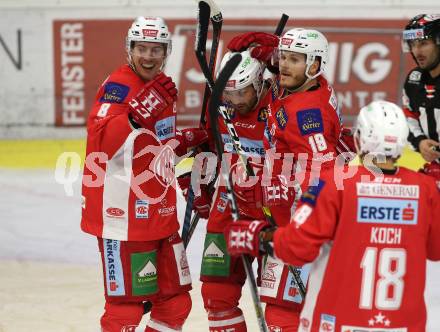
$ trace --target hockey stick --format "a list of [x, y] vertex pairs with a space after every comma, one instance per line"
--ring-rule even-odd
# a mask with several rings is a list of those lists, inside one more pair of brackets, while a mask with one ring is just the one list
[[[199, 14], [198, 27], [196, 37], [195, 52], [197, 60], [202, 67], [201, 68], [205, 76], [209, 72], [213, 78], [217, 57], [218, 47], [220, 42], [220, 38], [223, 20], [222, 14], [220, 10], [213, 0], [198, 0]], [[206, 124], [206, 111], [211, 93], [211, 89], [207, 82], [204, 92], [200, 122], [204, 127]], [[209, 63], [208, 65], [206, 61], [206, 48], [209, 25], [208, 16], [211, 22], [213, 31], [212, 34], [212, 39]]]
[[[213, 0], [197, 0], [198, 4], [198, 21], [195, 46], [196, 59], [203, 58], [203, 63], [206, 63], [206, 47], [209, 24], [209, 20], [210, 18], [213, 28], [213, 33], [209, 63], [204, 70], [214, 75], [215, 65], [217, 57], [218, 45], [219, 45], [222, 25], [223, 20], [221, 12]], [[196, 212], [191, 220], [194, 197], [194, 193], [191, 184], [190, 185], [188, 191], [187, 201], [182, 230], [182, 239], [186, 249], [200, 218], [197, 212]], [[206, 127], [206, 110], [211, 92], [210, 88], [207, 83], [205, 86], [200, 119], [200, 124], [202, 127]]]
[[[246, 154], [242, 147], [236, 130], [225, 107], [222, 104], [218, 109], [223, 118], [225, 124], [232, 141], [235, 150], [246, 169], [246, 171], [248, 176], [255, 176], [254, 171], [246, 157]], [[293, 279], [296, 284], [300, 294], [303, 299], [305, 298], [305, 293], [306, 291], [305, 286], [300, 276], [300, 272], [297, 267], [289, 266], [289, 271], [293, 274]], [[197, 59], [201, 61], [200, 66], [205, 74], [209, 86], [213, 87], [215, 85], [212, 77], [207, 70], [206, 59]], [[275, 30], [277, 36], [281, 35], [289, 17], [287, 14], [283, 14]], [[277, 226], [269, 208], [263, 205], [262, 209], [267, 221], [273, 226]], [[293, 204], [295, 206], [296, 206], [299, 196], [298, 193]], [[297, 193], [301, 190], [298, 184], [295, 189]]]
[[[221, 71], [213, 88], [208, 110], [209, 118], [216, 148], [219, 156], [222, 156], [223, 152], [223, 142], [218, 127], [217, 117], [218, 115], [218, 109], [222, 101], [222, 94], [228, 80], [241, 61], [241, 54], [235, 54], [226, 64]], [[251, 289], [251, 293], [254, 304], [260, 331], [267, 332], [268, 330], [265, 320], [261, 303], [259, 297], [255, 277], [252, 268], [252, 264], [248, 256], [242, 255], [242, 259], [248, 280]], [[231, 205], [231, 212], [233, 220], [237, 221], [239, 218], [235, 197], [233, 192], [230, 172], [229, 167], [225, 158], [221, 158], [221, 171], [226, 185], [228, 198]]]
[[182, 236], [184, 247], [186, 249], [192, 237], [196, 227], [199, 221], [200, 217], [198, 213], [196, 212], [191, 220], [191, 221], [188, 228], [187, 229], [186, 236], [184, 237]]

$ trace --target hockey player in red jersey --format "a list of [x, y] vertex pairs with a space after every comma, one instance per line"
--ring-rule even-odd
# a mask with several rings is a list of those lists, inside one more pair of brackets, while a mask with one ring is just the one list
[[105, 311], [101, 319], [102, 332], [134, 331], [143, 316], [143, 301], [152, 301], [153, 307], [146, 331], [180, 331], [191, 309], [190, 289], [191, 278], [184, 248], [178, 232], [174, 167], [174, 156], [184, 154], [188, 148], [207, 137], [205, 132], [197, 129], [180, 132], [176, 130], [176, 105], [177, 91], [172, 80], [162, 72], [166, 60], [171, 51], [171, 35], [163, 19], [138, 17], [129, 29], [126, 44], [129, 64], [121, 66], [107, 78], [98, 92], [94, 106], [89, 116], [87, 147], [82, 190], [83, 199], [81, 229], [97, 237], [103, 265], [105, 296]]
[[259, 248], [272, 249], [274, 255], [287, 263], [298, 265], [313, 261], [306, 300], [301, 316], [299, 331], [347, 331], [420, 332], [425, 331], [426, 313], [424, 298], [426, 259], [440, 260], [440, 224], [437, 219], [440, 212], [440, 195], [433, 178], [396, 165], [396, 161], [406, 144], [409, 130], [402, 110], [394, 104], [383, 101], [376, 101], [365, 107], [359, 113], [355, 134], [361, 166], [349, 166], [344, 169], [344, 178], [339, 177], [341, 169], [323, 171], [319, 180], [302, 195], [298, 208], [287, 226], [274, 230], [263, 220], [239, 221], [226, 229], [227, 246], [231, 254], [259, 254]]
[[[229, 45], [232, 50], [250, 49], [252, 55], [264, 61], [270, 61], [274, 48], [278, 47], [279, 67], [279, 96], [270, 103], [265, 139], [266, 153], [266, 173], [270, 178], [247, 188], [236, 188], [237, 198], [246, 197], [247, 203], [256, 206], [268, 206], [277, 224], [284, 227], [290, 219], [299, 187], [306, 189], [313, 177], [319, 175], [319, 169], [333, 168], [336, 151], [341, 132], [341, 124], [337, 99], [333, 90], [323, 75], [328, 61], [328, 42], [323, 34], [315, 30], [296, 28], [288, 31], [279, 39], [274, 35], [258, 32], [248, 33], [234, 38]], [[287, 267], [280, 260], [267, 256], [264, 260], [264, 266], [261, 279], [261, 298], [266, 304], [266, 319], [271, 330], [296, 331], [299, 323], [299, 313], [302, 307], [302, 299]], [[301, 272], [302, 283], [307, 284], [309, 267], [305, 265]], [[270, 323], [277, 320], [277, 324]]]
[[[240, 332], [247, 331], [243, 314], [238, 305], [240, 300], [242, 287], [246, 279], [246, 275], [241, 259], [230, 256], [227, 252], [223, 232], [225, 226], [232, 221], [231, 212], [226, 194], [226, 188], [220, 184], [216, 189], [211, 210], [209, 215], [202, 259], [201, 276], [202, 286], [201, 290], [205, 308], [208, 314], [209, 328], [210, 332], [227, 331], [233, 331]], [[242, 147], [250, 161], [254, 161], [254, 167], [261, 163], [264, 156], [263, 136], [267, 114], [267, 106], [272, 97], [271, 82], [263, 79], [263, 65], [257, 60], [251, 57], [248, 51], [243, 51], [242, 60], [230, 78], [223, 94], [223, 99], [232, 123], [236, 130]], [[218, 127], [223, 141], [225, 154], [222, 158], [230, 158], [233, 173], [239, 176], [243, 169], [223, 119], [219, 114], [218, 121]], [[242, 217], [250, 220], [263, 217], [261, 210], [251, 209], [245, 204], [239, 204], [239, 212]], [[233, 54], [229, 52], [224, 57], [220, 65], [221, 69]]]

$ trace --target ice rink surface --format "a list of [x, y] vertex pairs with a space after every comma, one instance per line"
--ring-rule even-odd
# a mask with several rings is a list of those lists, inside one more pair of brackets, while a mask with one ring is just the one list
[[[102, 275], [95, 238], [81, 232], [79, 225], [80, 221], [80, 179], [75, 182], [73, 188], [73, 196], [66, 195], [64, 187], [55, 181], [53, 171], [45, 170], [20, 171], [0, 169], [0, 210], [1, 216], [0, 241], [0, 332], [12, 332], [31, 331], [36, 332], [61, 331], [99, 331], [99, 318], [102, 313], [103, 304]], [[201, 222], [188, 248], [188, 257], [194, 283], [193, 297], [193, 310], [183, 330], [192, 332], [207, 331], [207, 320], [203, 309], [198, 280], [205, 223]], [[425, 296], [428, 309], [428, 332], [440, 332], [440, 263], [429, 263]], [[250, 294], [245, 286], [245, 293], [242, 300], [249, 331], [257, 331]], [[183, 200], [180, 196], [179, 218], [181, 221], [183, 213]]]

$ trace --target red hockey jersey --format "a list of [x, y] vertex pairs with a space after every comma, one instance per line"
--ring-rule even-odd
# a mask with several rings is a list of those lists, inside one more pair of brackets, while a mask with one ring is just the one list
[[424, 298], [426, 259], [440, 260], [440, 195], [432, 178], [401, 167], [393, 174], [375, 177], [362, 165], [355, 175], [341, 183], [335, 180], [333, 170], [323, 174], [316, 186], [310, 187], [303, 196], [289, 226], [278, 229], [274, 235], [275, 255], [287, 263], [298, 265], [313, 261], [305, 305], [301, 315], [301, 325], [299, 331], [340, 331], [347, 332], [362, 331], [371, 332], [375, 331], [412, 332], [425, 331], [426, 313]]
[[83, 203], [81, 227], [84, 231], [99, 237], [118, 240], [143, 241], [155, 240], [167, 237], [179, 229], [176, 212], [176, 199], [174, 167], [174, 154], [176, 126], [176, 116], [175, 107], [169, 107], [152, 120], [152, 131], [133, 128], [128, 119], [128, 103], [144, 84], [144, 83], [126, 64], [111, 74], [99, 89], [94, 106], [89, 116], [87, 146], [82, 189]]
[[[273, 92], [270, 88], [265, 95], [260, 100], [258, 104], [252, 112], [244, 116], [230, 108], [230, 118], [239, 137], [241, 145], [247, 157], [253, 164], [256, 177], [261, 175], [265, 151], [263, 140], [268, 111], [267, 107], [273, 97]], [[222, 232], [226, 223], [232, 221], [230, 209], [225, 186], [219, 186], [216, 191], [212, 208], [210, 214], [207, 228], [208, 232]], [[238, 155], [233, 146], [232, 141], [222, 117], [218, 116], [218, 126], [223, 142], [224, 150], [230, 157], [231, 172], [234, 174], [233, 179], [244, 178], [244, 169]], [[238, 204], [239, 212], [243, 217], [264, 218], [261, 209], [252, 209], [243, 204], [239, 200]]]
[[[283, 175], [289, 181], [297, 180], [304, 191], [308, 186], [312, 170], [314, 177], [319, 176], [320, 169], [331, 168], [334, 164], [334, 160], [341, 130], [341, 123], [337, 98], [333, 90], [324, 77], [318, 76], [319, 87], [303, 92], [296, 92], [284, 97], [280, 96], [269, 105], [269, 113], [264, 142], [266, 149], [274, 149], [275, 155], [271, 152], [266, 152], [266, 165], [273, 176]], [[289, 208], [271, 211], [278, 224], [285, 225], [291, 217]]]

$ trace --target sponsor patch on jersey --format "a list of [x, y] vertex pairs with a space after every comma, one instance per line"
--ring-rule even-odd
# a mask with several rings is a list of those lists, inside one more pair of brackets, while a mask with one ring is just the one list
[[325, 314], [321, 314], [320, 326], [319, 331], [326, 331], [331, 332], [335, 331], [336, 317], [332, 315]]
[[103, 239], [104, 259], [107, 296], [125, 296], [125, 287], [123, 271], [120, 254], [120, 241], [116, 240], [108, 239]]
[[148, 201], [144, 200], [136, 200], [135, 206], [135, 210], [136, 218], [141, 219], [147, 219], [149, 215], [149, 205]]
[[102, 97], [98, 100], [102, 103], [121, 103], [125, 99], [128, 94], [130, 88], [127, 86], [119, 83], [113, 82], [107, 82], [104, 86], [104, 93]]
[[418, 71], [414, 70], [416, 71], [412, 71], [409, 76], [408, 80], [414, 82], [419, 82], [421, 79], [422, 73]]
[[158, 211], [161, 216], [169, 216], [174, 214], [176, 210], [176, 206], [174, 205], [168, 205], [167, 199], [163, 199], [160, 203], [162, 207], [158, 208]]
[[250, 129], [254, 129], [256, 128], [256, 124], [254, 123], [255, 124], [243, 122], [235, 122], [234, 125], [235, 127], [240, 128]]
[[266, 122], [267, 120], [269, 111], [268, 110], [266, 107], [262, 107], [259, 111], [257, 119], [257, 121], [262, 122]]
[[179, 282], [181, 286], [191, 284], [191, 278], [189, 266], [184, 246], [183, 247], [183, 242], [180, 242], [173, 245], [173, 249], [177, 268], [178, 270], [179, 278]]
[[222, 192], [220, 194], [220, 198], [217, 204], [217, 210], [223, 214], [227, 206], [228, 202], [227, 194]]
[[[239, 140], [241, 145], [241, 147], [245, 154], [249, 156], [264, 156], [265, 152], [264, 145], [262, 140], [254, 140], [246, 138], [241, 137]], [[229, 134], [222, 134], [222, 140], [224, 144], [224, 150], [227, 152], [231, 152], [236, 153], [235, 147], [234, 147], [232, 139]]]
[[319, 195], [325, 184], [325, 181], [319, 179], [317, 184], [312, 186], [308, 187], [307, 191], [302, 194], [301, 199], [302, 202], [308, 203], [313, 206], [317, 205], [316, 204], [316, 201]]
[[406, 185], [394, 184], [372, 183], [356, 183], [357, 196], [381, 197], [394, 198], [400, 198], [419, 199], [419, 185]]
[[[302, 302], [302, 298], [299, 291], [294, 278], [293, 274], [289, 271], [284, 290], [283, 296], [283, 300], [284, 300], [296, 303], [300, 303]], [[305, 265], [298, 269], [300, 273], [300, 277], [304, 285], [306, 286], [309, 275], [311, 267], [311, 264], [305, 264]]]
[[271, 298], [276, 298], [280, 287], [281, 279], [282, 274], [284, 265], [282, 261], [276, 258], [266, 255], [263, 260], [263, 268], [262, 270], [260, 294], [261, 296], [265, 296]]
[[123, 218], [125, 211], [119, 208], [115, 207], [110, 207], [106, 209], [106, 216], [110, 218]]
[[176, 117], [173, 116], [157, 121], [155, 125], [155, 130], [156, 134], [161, 141], [171, 138], [175, 136], [175, 118]]
[[417, 224], [418, 208], [418, 201], [414, 200], [395, 199], [373, 198], [368, 198], [358, 197], [357, 214], [357, 221], [361, 223], [377, 223], [384, 224], [407, 225], [413, 225]]
[[230, 272], [230, 262], [231, 258], [227, 252], [226, 243], [225, 239], [222, 233], [211, 233], [207, 232], [205, 239], [203, 254], [202, 258], [201, 275], [212, 276], [229, 276]]
[[132, 281], [132, 294], [136, 296], [150, 295], [157, 293], [158, 289], [157, 262], [157, 254], [156, 251], [149, 252], [132, 253], [130, 256], [131, 269]]
[[283, 106], [281, 106], [279, 110], [275, 113], [275, 117], [279, 127], [283, 130], [284, 130], [286, 126], [288, 121], [288, 117]]
[[298, 125], [301, 135], [305, 136], [310, 134], [317, 133], [321, 133], [324, 131], [324, 127], [323, 123], [322, 116], [320, 109], [308, 109], [297, 112], [297, 121]]

